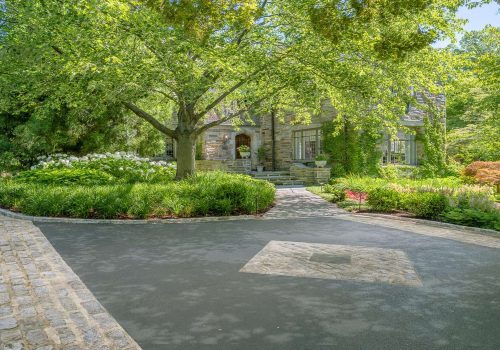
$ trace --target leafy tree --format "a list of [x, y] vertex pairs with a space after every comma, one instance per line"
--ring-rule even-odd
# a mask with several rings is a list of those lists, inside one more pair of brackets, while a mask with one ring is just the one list
[[466, 33], [460, 42], [459, 47], [449, 47], [454, 54], [458, 72], [457, 77], [449, 84], [447, 93], [448, 99], [447, 112], [448, 126], [450, 130], [448, 137], [448, 154], [455, 159], [462, 162], [469, 163], [476, 160], [491, 161], [500, 159], [500, 124], [498, 120], [500, 101], [500, 76], [499, 72], [500, 64], [500, 27], [487, 26], [483, 30]]
[[408, 85], [421, 90], [438, 91], [435, 82], [444, 79], [445, 67], [438, 64], [440, 53], [430, 48], [429, 44], [450, 35], [459, 27], [453, 16], [461, 0], [240, 0], [78, 0], [6, 0], [1, 16], [0, 86], [25, 109], [29, 109], [42, 119], [66, 108], [78, 119], [107, 120], [110, 109], [126, 109], [177, 141], [178, 159], [177, 178], [194, 173], [195, 146], [197, 137], [208, 129], [227, 121], [237, 122], [272, 101], [275, 109], [283, 111], [293, 110], [299, 120], [319, 111], [323, 98], [331, 99], [340, 118], [347, 116], [353, 125], [376, 122], [394, 132], [407, 100], [411, 99]]

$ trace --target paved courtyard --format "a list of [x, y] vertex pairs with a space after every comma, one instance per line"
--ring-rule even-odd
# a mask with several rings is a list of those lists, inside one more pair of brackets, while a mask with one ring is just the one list
[[[74, 349], [139, 349], [127, 333], [144, 349], [473, 349], [500, 349], [500, 239], [471, 232], [390, 219], [348, 215], [302, 189], [279, 190], [279, 203], [263, 218], [207, 222], [186, 222], [182, 224], [136, 224], [132, 225], [41, 222], [36, 224], [48, 240], [29, 222], [0, 218], [0, 244], [2, 264], [0, 287], [0, 349], [73, 349], [64, 343], [74, 340]], [[36, 318], [22, 305], [31, 301]], [[69, 329], [70, 339], [63, 336], [62, 329]], [[64, 260], [54, 251], [49, 241]]]

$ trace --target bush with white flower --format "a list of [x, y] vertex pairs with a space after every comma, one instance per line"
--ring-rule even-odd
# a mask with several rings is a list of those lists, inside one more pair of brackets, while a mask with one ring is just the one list
[[[170, 181], [174, 179], [176, 167], [175, 163], [171, 163], [164, 161], [154, 161], [147, 158], [143, 158], [131, 153], [121, 152], [112, 153], [98, 154], [94, 153], [79, 157], [60, 153], [38, 157], [39, 163], [31, 167], [31, 171], [19, 173], [19, 177], [28, 177], [32, 181], [37, 177], [43, 177], [47, 182], [48, 174], [54, 174], [55, 183], [59, 183], [62, 175], [66, 174], [70, 175], [72, 168], [77, 172], [87, 171], [90, 173], [100, 172], [110, 175], [110, 182], [123, 182], [127, 183], [144, 182], [156, 183]], [[64, 173], [58, 170], [65, 169]]]

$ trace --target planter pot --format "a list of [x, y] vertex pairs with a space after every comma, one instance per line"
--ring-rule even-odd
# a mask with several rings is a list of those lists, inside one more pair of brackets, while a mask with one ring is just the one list
[[240, 152], [241, 157], [245, 159], [249, 158], [250, 156], [250, 152]]
[[258, 165], [257, 168], [257, 172], [263, 172], [264, 168], [264, 166]]
[[320, 168], [322, 168], [326, 166], [327, 162], [326, 160], [323, 160], [319, 161], [315, 161], [315, 165]]

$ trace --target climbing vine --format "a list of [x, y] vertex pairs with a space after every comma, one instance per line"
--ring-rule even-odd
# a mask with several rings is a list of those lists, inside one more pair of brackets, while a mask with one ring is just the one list
[[380, 165], [381, 157], [381, 153], [377, 146], [381, 138], [381, 133], [377, 132], [375, 128], [365, 128], [362, 130], [358, 130], [353, 123], [346, 119], [342, 119], [326, 123], [322, 126], [323, 142], [323, 150], [329, 155], [332, 166], [332, 176], [336, 177], [343, 176], [347, 174], [376, 175]]
[[431, 118], [424, 116], [424, 127], [421, 136], [421, 140], [423, 145], [425, 157], [422, 162], [422, 167], [421, 171], [427, 172], [427, 176], [444, 175], [447, 171], [447, 167], [445, 147], [445, 129], [444, 125], [438, 117]]

